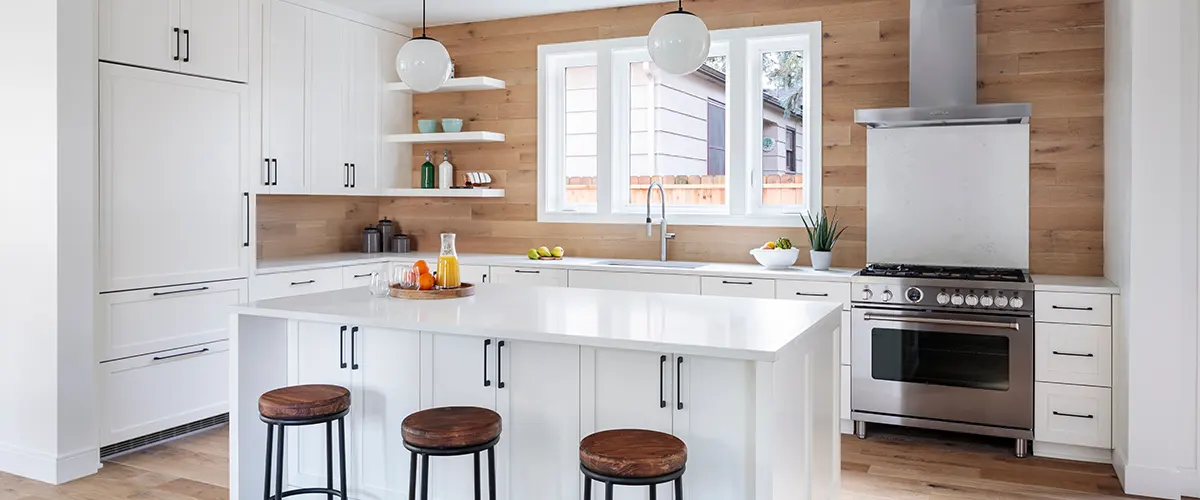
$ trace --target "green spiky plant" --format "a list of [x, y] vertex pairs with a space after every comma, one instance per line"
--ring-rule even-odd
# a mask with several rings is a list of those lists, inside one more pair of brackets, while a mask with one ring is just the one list
[[832, 221], [823, 208], [819, 214], [813, 215], [801, 215], [810, 241], [811, 250], [821, 252], [830, 252], [846, 227], [839, 228], [840, 221], [835, 207]]

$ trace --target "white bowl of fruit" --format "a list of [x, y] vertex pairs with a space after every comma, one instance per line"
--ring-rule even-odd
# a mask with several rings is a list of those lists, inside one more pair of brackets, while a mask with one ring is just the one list
[[778, 240], [766, 242], [762, 247], [752, 249], [750, 252], [759, 264], [770, 270], [779, 270], [786, 269], [794, 265], [798, 258], [800, 250], [793, 247], [791, 241], [787, 238], [779, 238]]

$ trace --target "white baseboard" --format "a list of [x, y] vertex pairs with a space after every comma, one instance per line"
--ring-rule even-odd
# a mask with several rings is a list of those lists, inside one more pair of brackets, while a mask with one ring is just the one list
[[854, 424], [852, 420], [842, 419], [840, 422], [840, 430], [841, 434], [854, 434]]
[[1034, 456], [1058, 459], [1108, 464], [1113, 464], [1113, 450], [1104, 449], [1034, 441], [1032, 448]]
[[1180, 469], [1180, 482], [1182, 495], [1200, 498], [1200, 469]]
[[60, 458], [34, 451], [0, 444], [0, 471], [55, 485], [63, 483], [93, 474], [99, 470], [100, 464], [98, 447], [79, 451]]
[[1126, 458], [1118, 450], [1113, 453], [1114, 463], [1114, 468], [1126, 494], [1174, 500], [1179, 500], [1181, 493], [1181, 475], [1179, 469], [1137, 466], [1128, 463]]
[[57, 462], [57, 484], [61, 484], [94, 474], [98, 472], [101, 466], [99, 448], [90, 448], [75, 452], [75, 453], [59, 458]]

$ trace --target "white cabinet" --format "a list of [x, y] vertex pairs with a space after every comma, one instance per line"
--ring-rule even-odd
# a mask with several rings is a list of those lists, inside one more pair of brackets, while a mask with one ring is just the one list
[[306, 158], [305, 142], [308, 135], [308, 125], [306, 109], [308, 88], [307, 75], [309, 70], [308, 51], [310, 25], [309, 10], [278, 0], [264, 2], [263, 55], [262, 130], [263, 161], [260, 180], [262, 192], [277, 194], [294, 194], [307, 193], [310, 187]]
[[338, 290], [343, 288], [342, 268], [330, 268], [304, 271], [300, 271], [262, 275], [257, 275], [252, 278], [250, 284], [250, 294], [253, 301]]
[[1055, 292], [1035, 292], [1035, 316], [1038, 322], [1046, 322], [1111, 326], [1112, 310], [1112, 296], [1108, 294], [1098, 294]]
[[346, 38], [348, 53], [348, 81], [346, 85], [347, 105], [345, 112], [345, 161], [350, 163], [350, 188], [353, 193], [381, 193], [378, 173], [380, 162], [383, 132], [380, 128], [380, 115], [385, 109], [389, 113], [396, 112], [381, 105], [384, 86], [387, 82], [385, 68], [394, 68], [394, 52], [390, 54], [392, 64], [380, 66], [381, 31], [356, 23], [350, 23]]
[[1105, 449], [1111, 449], [1111, 428], [1112, 422], [1111, 389], [1105, 388], [1078, 386], [1037, 382], [1035, 386], [1035, 441]]
[[247, 81], [249, 0], [99, 0], [99, 56], [102, 60], [240, 82]]
[[[422, 347], [425, 351], [421, 364], [423, 372], [421, 380], [423, 408], [450, 406], [473, 406], [496, 410], [496, 340], [463, 336], [422, 334]], [[429, 487], [434, 498], [471, 498], [473, 494], [473, 482], [468, 479], [473, 477], [473, 456], [464, 456], [439, 458], [430, 466]], [[483, 479], [487, 479], [486, 456], [484, 456]]]
[[[352, 390], [354, 372], [350, 365], [349, 326], [320, 323], [299, 322], [289, 344], [289, 385], [316, 384], [336, 385]], [[326, 426], [304, 426], [287, 429], [288, 442], [286, 446], [294, 452], [287, 453], [290, 466], [287, 481], [294, 487], [324, 487], [326, 480]], [[361, 411], [352, 393], [350, 413], [345, 422], [348, 437], [357, 431], [356, 421]], [[358, 472], [358, 461], [347, 458], [347, 478], [355, 477]], [[347, 438], [347, 457], [355, 456], [358, 452], [353, 440]], [[337, 442], [335, 429], [335, 447]]]
[[848, 310], [851, 303], [851, 286], [846, 282], [839, 283], [833, 282], [811, 281], [779, 280], [776, 284], [776, 298], [783, 299], [817, 301], [830, 301], [842, 303], [844, 309]]
[[378, 273], [383, 279], [388, 279], [387, 272], [389, 267], [384, 263], [369, 264], [350, 266], [346, 266], [342, 268], [342, 288], [352, 288], [365, 287], [370, 285], [374, 274]]
[[228, 307], [247, 301], [248, 296], [246, 279], [229, 281], [120, 292], [101, 295], [97, 313], [97, 350], [100, 361], [106, 361], [228, 339], [229, 324]]
[[490, 267], [484, 266], [460, 265], [460, 282], [467, 283], [477, 284], [490, 282]]
[[247, 153], [247, 87], [243, 85], [101, 63], [99, 101], [100, 232], [99, 243], [100, 291], [114, 291], [247, 277], [252, 252], [249, 245], [249, 208], [242, 187], [242, 163]]
[[583, 270], [570, 270], [569, 275], [570, 288], [582, 288], [687, 294], [699, 295], [701, 290], [700, 278], [696, 276], [660, 274], [612, 272]]
[[737, 297], [762, 298], [775, 298], [775, 280], [763, 279], [712, 277], [703, 277], [701, 284], [703, 295]]
[[1111, 328], [1106, 326], [1075, 325], [1048, 323], [1038, 323], [1036, 327], [1035, 340], [1036, 349], [1035, 380], [1042, 382], [1049, 382], [1106, 387], [1111, 386], [1112, 376], [1112, 347]]
[[501, 284], [509, 284], [535, 286], [568, 287], [568, 271], [559, 269], [547, 269], [532, 267], [509, 267], [491, 266], [491, 282]]
[[312, 193], [331, 194], [343, 193], [350, 190], [350, 169], [344, 145], [346, 133], [347, 86], [349, 79], [349, 53], [347, 40], [350, 22], [343, 19], [315, 12], [309, 12], [310, 25], [309, 54], [310, 62], [308, 104], [310, 131], [307, 138], [309, 150], [310, 167], [313, 181]]

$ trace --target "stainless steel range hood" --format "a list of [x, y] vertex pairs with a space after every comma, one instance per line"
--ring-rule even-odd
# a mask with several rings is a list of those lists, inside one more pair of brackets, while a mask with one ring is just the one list
[[855, 110], [855, 122], [871, 128], [903, 128], [960, 125], [1003, 124], [1020, 124], [1029, 122], [1032, 106], [1028, 103], [977, 104], [976, 0], [910, 0], [910, 107]]

